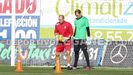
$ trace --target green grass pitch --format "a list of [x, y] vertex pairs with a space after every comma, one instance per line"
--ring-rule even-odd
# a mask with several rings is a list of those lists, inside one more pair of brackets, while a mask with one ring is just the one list
[[63, 69], [63, 73], [59, 74], [55, 74], [53, 69], [52, 68], [40, 67], [42, 68], [38, 67], [23, 67], [23, 70], [25, 70], [21, 73], [16, 73], [15, 71], [15, 67], [7, 66], [8, 65], [3, 65], [1, 66], [0, 64], [0, 75], [133, 75], [133, 69], [131, 68], [116, 68], [102, 67], [94, 67], [91, 71], [87, 71], [82, 68], [75, 70], [69, 70]]

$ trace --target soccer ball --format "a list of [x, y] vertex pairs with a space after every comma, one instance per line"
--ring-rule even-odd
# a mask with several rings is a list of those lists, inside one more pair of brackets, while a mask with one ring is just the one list
[[64, 37], [61, 35], [59, 35], [58, 38], [59, 41], [64, 42]]

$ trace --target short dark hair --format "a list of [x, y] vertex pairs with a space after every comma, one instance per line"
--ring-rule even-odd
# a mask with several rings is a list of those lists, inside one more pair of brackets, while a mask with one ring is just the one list
[[65, 19], [64, 15], [59, 15], [59, 17], [63, 17], [61, 18]]
[[80, 9], [76, 9], [75, 11], [75, 15], [78, 11], [79, 14], [81, 14], [81, 10]]

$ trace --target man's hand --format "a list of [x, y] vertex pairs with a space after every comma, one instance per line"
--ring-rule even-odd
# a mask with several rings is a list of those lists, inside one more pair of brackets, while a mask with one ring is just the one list
[[56, 41], [65, 42], [71, 38], [69, 37], [63, 37], [63, 35], [56, 35]]
[[64, 37], [64, 41], [66, 41], [70, 39], [70, 37]]
[[56, 35], [55, 37], [56, 41], [59, 41], [58, 36], [60, 35]]

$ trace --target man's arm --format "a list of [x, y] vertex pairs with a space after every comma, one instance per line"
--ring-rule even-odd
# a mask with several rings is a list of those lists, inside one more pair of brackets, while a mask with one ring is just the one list
[[70, 38], [73, 34], [73, 29], [71, 24], [70, 23], [69, 30], [69, 36]]
[[70, 40], [73, 35], [73, 28], [71, 24], [69, 22], [68, 25], [69, 23], [68, 28], [68, 33], [69, 33], [68, 37], [64, 37], [65, 42], [66, 41]]
[[85, 24], [86, 26], [87, 36], [90, 37], [90, 32], [88, 19], [86, 18]]
[[76, 24], [74, 20], [74, 31], [73, 35], [75, 38], [76, 32]]
[[90, 37], [90, 31], [89, 27], [90, 26], [86, 27], [87, 32], [87, 36]]
[[76, 28], [75, 26], [73, 36], [77, 35], [76, 34]]
[[59, 33], [56, 25], [55, 24], [54, 34], [57, 41], [58, 41], [58, 37]]

